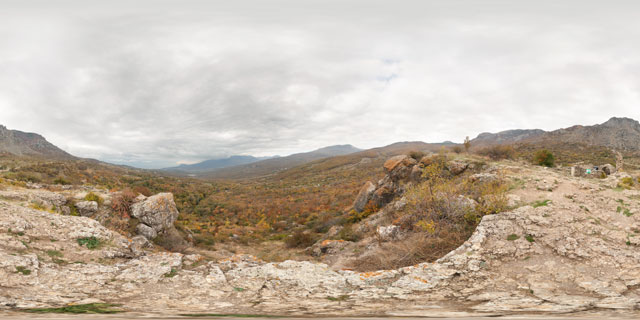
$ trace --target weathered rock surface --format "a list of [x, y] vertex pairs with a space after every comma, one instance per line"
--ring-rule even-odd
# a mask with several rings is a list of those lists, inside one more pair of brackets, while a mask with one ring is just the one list
[[79, 214], [82, 216], [90, 217], [94, 215], [98, 210], [98, 203], [95, 201], [80, 201], [82, 202], [77, 202], [75, 205], [77, 209]]
[[[131, 213], [132, 217], [139, 219], [144, 226], [138, 226], [137, 230], [150, 239], [154, 238], [158, 233], [162, 233], [174, 227], [174, 223], [179, 215], [171, 193], [160, 193], [133, 204], [131, 208]], [[146, 226], [154, 230], [156, 233], [155, 235], [145, 227]], [[148, 237], [153, 236], [152, 238]]]

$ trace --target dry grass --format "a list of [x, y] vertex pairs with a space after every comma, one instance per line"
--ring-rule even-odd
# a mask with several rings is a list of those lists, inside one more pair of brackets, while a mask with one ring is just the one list
[[383, 243], [379, 249], [369, 254], [360, 257], [354, 260], [350, 263], [349, 267], [361, 272], [394, 269], [414, 265], [425, 262], [432, 262], [437, 260], [458, 247], [468, 239], [473, 231], [472, 228], [459, 230], [443, 228], [436, 237], [423, 233], [416, 233], [402, 241]]

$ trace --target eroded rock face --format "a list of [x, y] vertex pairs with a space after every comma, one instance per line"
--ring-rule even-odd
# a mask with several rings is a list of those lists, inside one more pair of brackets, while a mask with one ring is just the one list
[[358, 212], [362, 212], [376, 189], [376, 186], [371, 181], [367, 181], [363, 187], [360, 190], [353, 205], [353, 209], [357, 211]]
[[160, 233], [172, 227], [178, 216], [178, 212], [171, 193], [160, 193], [133, 204], [131, 210], [131, 216], [138, 219], [144, 224], [150, 227], [158, 233]]

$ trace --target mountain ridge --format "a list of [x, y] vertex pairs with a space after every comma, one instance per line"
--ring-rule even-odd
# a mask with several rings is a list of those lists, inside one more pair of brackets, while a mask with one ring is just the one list
[[546, 131], [539, 129], [522, 129], [508, 130], [495, 133], [481, 133], [471, 141], [472, 146], [477, 147], [485, 147], [493, 145], [524, 143], [547, 143], [552, 142], [575, 143], [580, 143], [590, 145], [607, 147], [615, 149], [633, 151], [640, 150], [640, 122], [630, 118], [622, 117], [613, 117], [603, 123], [588, 126], [580, 125], [576, 125], [551, 131]]
[[42, 136], [40, 134], [7, 129], [5, 125], [0, 125], [0, 153], [6, 153], [19, 156], [30, 156], [47, 157], [59, 159], [74, 159], [75, 157], [49, 142]]

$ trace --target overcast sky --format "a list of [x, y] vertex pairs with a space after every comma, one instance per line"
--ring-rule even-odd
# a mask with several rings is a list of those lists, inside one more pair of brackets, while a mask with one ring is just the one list
[[262, 156], [308, 151], [325, 146], [348, 143], [364, 149], [402, 141], [462, 141], [465, 136], [516, 128], [556, 129], [573, 125], [602, 123], [612, 116], [640, 117], [640, 1], [441, 0], [391, 1], [308, 0], [150, 1], [57, 1], [1, 0], [0, 5], [0, 122], [9, 128], [40, 133], [57, 146], [77, 156], [152, 168], [239, 154]]

